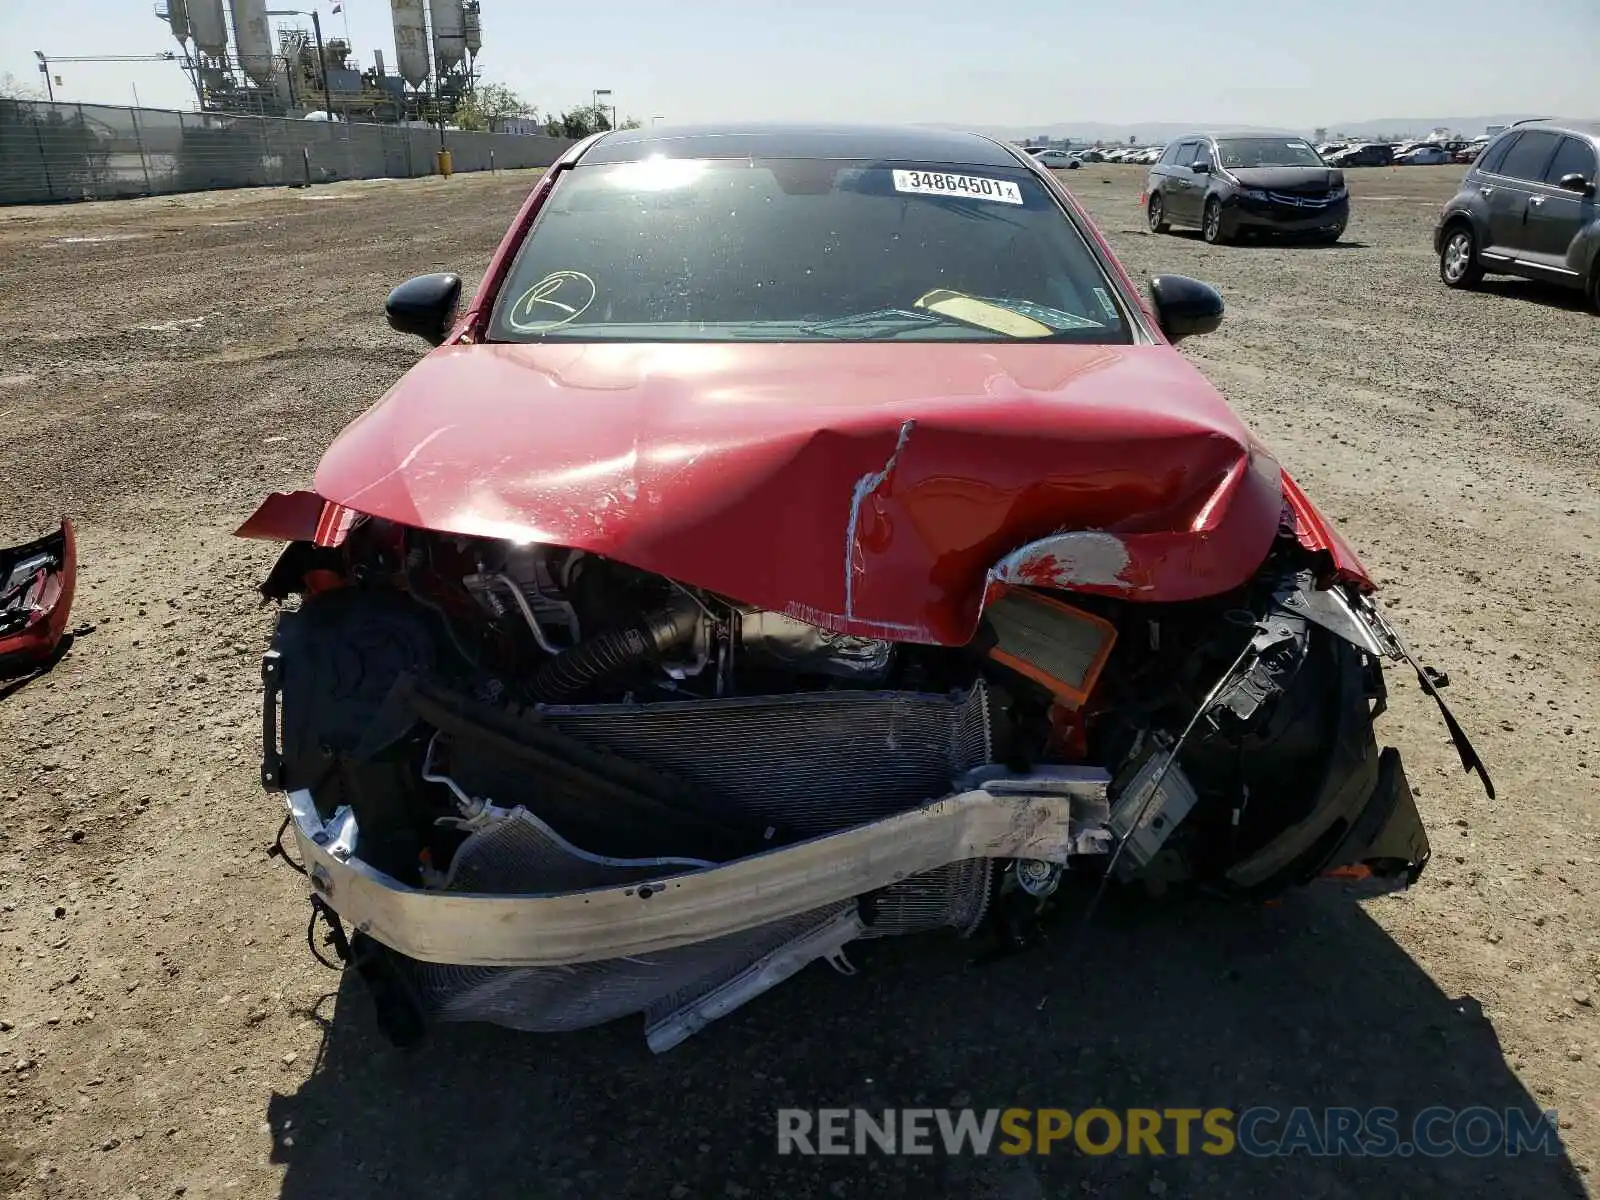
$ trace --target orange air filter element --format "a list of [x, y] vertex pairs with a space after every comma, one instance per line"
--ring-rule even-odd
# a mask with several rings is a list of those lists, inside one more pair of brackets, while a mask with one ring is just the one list
[[1049, 689], [1064, 705], [1075, 709], [1087, 701], [1116, 641], [1116, 627], [1104, 618], [1027, 588], [1007, 587], [987, 608], [983, 618], [991, 644], [987, 649], [988, 657]]

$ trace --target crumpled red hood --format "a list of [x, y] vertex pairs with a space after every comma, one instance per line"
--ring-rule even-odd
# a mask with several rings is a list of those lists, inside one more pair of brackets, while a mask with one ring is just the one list
[[315, 484], [321, 496], [358, 511], [437, 531], [544, 542], [580, 548], [841, 631], [949, 645], [971, 639], [990, 569], [1014, 550], [1064, 532], [1040, 553], [1011, 557], [1007, 577], [1138, 599], [1177, 600], [1226, 591], [1247, 579], [1265, 556], [1282, 512], [1280, 473], [1209, 383], [1171, 347], [992, 344], [588, 344], [454, 346], [434, 351], [337, 439], [320, 464]]

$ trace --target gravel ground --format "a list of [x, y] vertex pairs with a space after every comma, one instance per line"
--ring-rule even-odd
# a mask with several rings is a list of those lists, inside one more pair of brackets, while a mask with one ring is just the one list
[[[1411, 893], [1366, 903], [1320, 890], [1262, 909], [1111, 906], [1081, 957], [1056, 941], [1002, 963], [969, 968], [962, 945], [934, 939], [872, 947], [854, 980], [817, 968], [657, 1060], [632, 1022], [562, 1039], [453, 1026], [410, 1055], [383, 1045], [362, 992], [306, 954], [302, 882], [266, 853], [280, 814], [257, 787], [257, 661], [271, 622], [253, 592], [273, 549], [229, 537], [265, 491], [308, 484], [320, 448], [416, 359], [419, 347], [381, 324], [386, 286], [424, 269], [479, 270], [533, 176], [517, 173], [0, 212], [0, 539], [36, 537], [65, 509], [79, 519], [83, 560], [74, 645], [52, 673], [0, 695], [0, 1190], [26, 1197], [929, 1196], [1555, 1196], [1584, 1194], [1600, 1152], [1600, 798], [1600, 322], [1566, 295], [1506, 281], [1463, 295], [1438, 283], [1428, 233], [1461, 168], [1353, 172], [1354, 224], [1337, 248], [1207, 247], [1193, 235], [1149, 236], [1137, 206], [1142, 170], [1099, 166], [1068, 175], [1135, 276], [1171, 270], [1215, 282], [1230, 303], [1223, 330], [1187, 349], [1358, 545], [1423, 658], [1451, 674], [1450, 697], [1500, 785], [1493, 803], [1459, 770], [1434, 711], [1400, 675], [1382, 734], [1403, 748], [1435, 849], [1434, 865]], [[983, 1158], [779, 1159], [773, 1149], [777, 1106], [985, 1105], [1487, 1107], [1559, 1108], [1563, 1155], [1508, 1159]]]

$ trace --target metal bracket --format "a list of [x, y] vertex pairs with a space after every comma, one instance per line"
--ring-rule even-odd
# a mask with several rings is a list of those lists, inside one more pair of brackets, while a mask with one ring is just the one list
[[263, 686], [262, 709], [262, 741], [261, 784], [267, 792], [285, 791], [283, 772], [284, 761], [278, 741], [279, 703], [283, 680], [282, 655], [276, 650], [270, 650], [262, 657], [261, 674]]

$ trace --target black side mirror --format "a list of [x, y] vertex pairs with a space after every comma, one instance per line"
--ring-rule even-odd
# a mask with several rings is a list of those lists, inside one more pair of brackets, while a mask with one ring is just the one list
[[1224, 314], [1224, 304], [1220, 293], [1211, 286], [1188, 277], [1177, 275], [1158, 275], [1151, 278], [1150, 287], [1154, 310], [1159, 326], [1169, 341], [1175, 342], [1183, 338], [1213, 332], [1220, 324]]
[[1191, 169], [1194, 173], [1201, 174], [1207, 174], [1211, 173], [1212, 168], [1210, 163], [1202, 161], [1191, 164]]
[[1586, 197], [1596, 195], [1596, 185], [1580, 173], [1568, 173], [1559, 180], [1558, 185], [1561, 189], [1576, 192]]
[[453, 322], [462, 287], [461, 276], [449, 273], [435, 273], [414, 277], [395, 287], [388, 295], [385, 306], [388, 323], [396, 331], [417, 335], [435, 347], [445, 340]]

